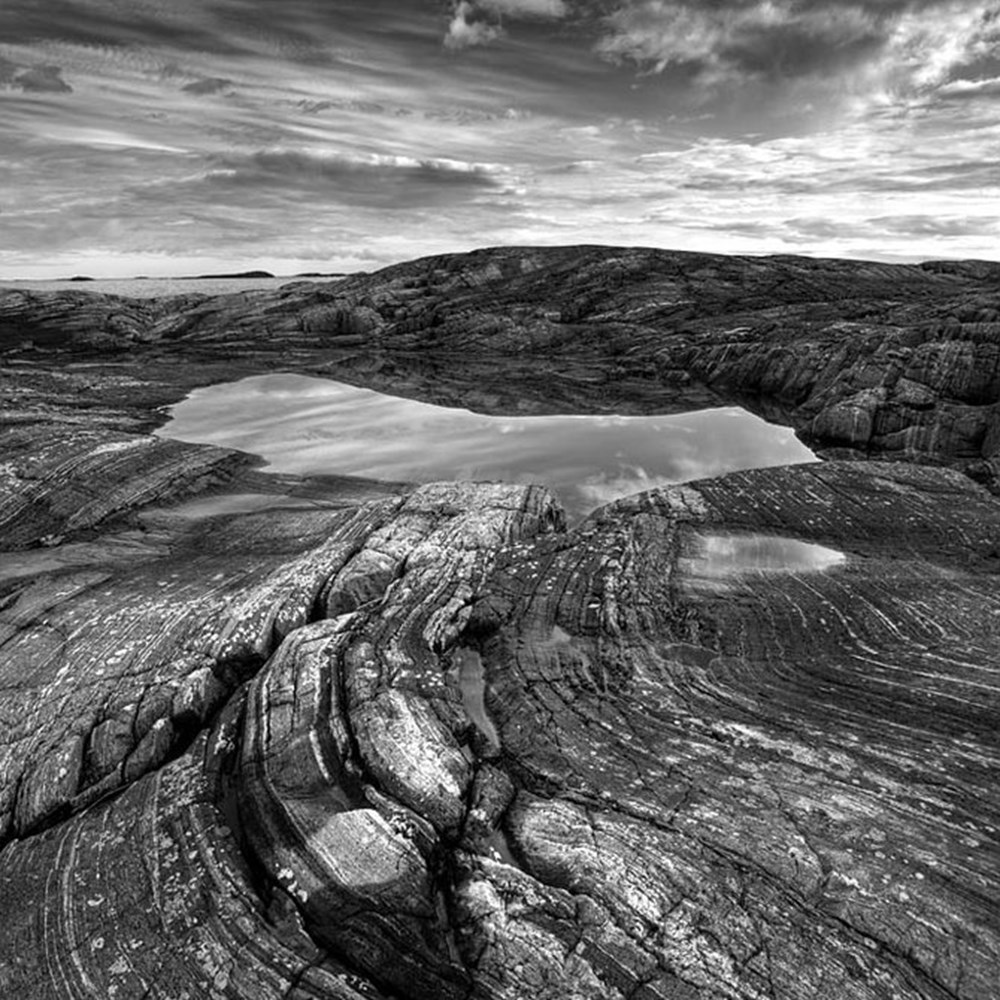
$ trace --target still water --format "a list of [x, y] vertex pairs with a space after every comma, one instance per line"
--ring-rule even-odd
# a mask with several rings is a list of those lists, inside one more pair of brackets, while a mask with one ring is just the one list
[[611, 415], [522, 417], [491, 416], [404, 399], [317, 378], [279, 373], [199, 389], [172, 409], [172, 419], [157, 432], [170, 438], [236, 448], [263, 456], [273, 471], [302, 474], [343, 474], [410, 482], [459, 479], [546, 484], [555, 490], [572, 520], [609, 501], [653, 487], [707, 477], [741, 469], [816, 461], [815, 457], [788, 428], [771, 425], [735, 406], [680, 415], [629, 417]]
[[701, 534], [694, 537], [695, 551], [693, 555], [681, 561], [681, 566], [690, 576], [711, 579], [762, 573], [797, 573], [822, 571], [844, 563], [847, 557], [837, 550], [791, 538], [750, 533], [746, 534]]

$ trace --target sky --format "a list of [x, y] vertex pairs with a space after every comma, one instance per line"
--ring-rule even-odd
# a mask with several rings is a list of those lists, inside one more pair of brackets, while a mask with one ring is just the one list
[[606, 244], [750, 254], [784, 253], [893, 260], [1000, 257], [1000, 5], [991, 0], [167, 0], [0, 0], [0, 277], [172, 275], [262, 268], [278, 273], [368, 270], [419, 256], [503, 244]]

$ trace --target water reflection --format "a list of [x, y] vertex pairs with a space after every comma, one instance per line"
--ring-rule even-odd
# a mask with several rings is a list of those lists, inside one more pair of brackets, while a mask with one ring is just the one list
[[485, 706], [485, 670], [479, 652], [461, 646], [452, 652], [452, 664], [458, 671], [458, 681], [464, 709], [472, 722], [493, 748], [500, 747], [500, 736], [494, 724], [487, 714]]
[[628, 417], [606, 415], [526, 417], [492, 416], [402, 399], [321, 379], [283, 374], [260, 376], [198, 390], [173, 409], [173, 418], [159, 433], [186, 441], [224, 445], [262, 455], [276, 471], [303, 474], [337, 473], [400, 481], [460, 479], [545, 483], [556, 490], [572, 518], [610, 501], [649, 488], [748, 468], [814, 461], [815, 457], [787, 428], [771, 425], [737, 407], [666, 416]]
[[821, 571], [845, 562], [846, 557], [843, 553], [818, 545], [790, 538], [755, 534], [704, 534], [693, 536], [695, 554], [680, 561], [682, 571], [691, 576], [711, 579], [717, 579], [754, 573]]
[[306, 508], [315, 507], [315, 503], [296, 499], [286, 494], [232, 493], [203, 497], [174, 505], [168, 508], [148, 508], [138, 515], [144, 521], [166, 518], [180, 518], [192, 520], [199, 520], [218, 515], [259, 512], [277, 507], [285, 508], [292, 507]]

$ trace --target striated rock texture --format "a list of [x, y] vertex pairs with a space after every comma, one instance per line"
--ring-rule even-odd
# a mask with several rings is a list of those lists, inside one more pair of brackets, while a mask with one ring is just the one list
[[[553, 412], [684, 407], [738, 398], [765, 416], [793, 425], [810, 445], [840, 455], [899, 457], [952, 464], [978, 462], [983, 477], [1000, 449], [996, 417], [1000, 386], [1000, 263], [947, 261], [905, 265], [786, 257], [736, 257], [636, 248], [581, 247], [511, 248], [427, 258], [330, 283], [294, 282], [275, 290], [214, 297], [190, 295], [158, 300], [134, 300], [76, 292], [0, 292], [0, 340], [14, 358], [32, 359], [55, 352], [162, 360], [176, 355], [209, 363], [224, 358], [259, 369], [276, 362], [291, 370], [308, 370], [336, 358], [339, 378], [492, 412]], [[497, 358], [504, 358], [504, 378], [496, 377]]]
[[[299, 284], [274, 292], [142, 302], [87, 295], [2, 295], [5, 357], [0, 431], [0, 999], [230, 1000], [607, 998], [629, 1000], [994, 1000], [1000, 980], [1000, 546], [1000, 500], [972, 477], [991, 482], [998, 266], [972, 263], [896, 267], [832, 261], [732, 258], [604, 248], [505, 249], [420, 261], [327, 286]], [[643, 493], [600, 509], [572, 530], [544, 487], [497, 484], [386, 484], [337, 477], [272, 476], [246, 454], [152, 437], [163, 407], [197, 385], [281, 366], [492, 410], [661, 411], [737, 400], [792, 423], [835, 456], [901, 457], [929, 464], [845, 461], [745, 472]]]

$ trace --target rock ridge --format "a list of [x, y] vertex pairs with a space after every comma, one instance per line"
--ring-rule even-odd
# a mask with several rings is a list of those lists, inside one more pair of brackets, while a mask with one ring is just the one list
[[[950, 261], [908, 266], [580, 247], [495, 249], [418, 261], [326, 286], [306, 282], [234, 297], [123, 301], [86, 294], [0, 294], [4, 390], [0, 418], [0, 997], [255, 1000], [595, 999], [606, 1000], [992, 1000], [1000, 972], [1000, 728], [1000, 500], [980, 484], [992, 476], [998, 264]], [[664, 412], [743, 399], [825, 447], [826, 463], [742, 472], [637, 494], [601, 508], [571, 529], [544, 487], [478, 483], [388, 484], [338, 477], [275, 476], [241, 453], [153, 437], [164, 407], [197, 385], [280, 367], [488, 409]], [[192, 506], [245, 491], [268, 500], [255, 511]]]
[[[979, 463], [979, 475], [988, 475], [997, 452], [996, 406], [1000, 398], [1000, 366], [996, 346], [1000, 325], [1000, 265], [983, 261], [943, 261], [912, 265], [790, 257], [740, 257], [648, 249], [587, 247], [508, 247], [427, 258], [330, 283], [293, 282], [274, 290], [137, 300], [77, 292], [0, 292], [0, 333], [9, 359], [74, 357], [255, 359], [258, 371], [266, 356], [290, 370], [301, 370], [323, 352], [387, 358], [394, 371], [380, 378], [369, 363], [354, 366], [356, 381], [406, 390], [406, 368], [444, 354], [453, 380], [463, 367], [456, 356], [480, 367], [487, 357], [543, 367], [535, 393], [543, 404], [546, 373], [560, 382], [602, 384], [588, 398], [618, 405], [623, 394], [614, 384], [630, 383], [640, 406], [688, 390], [703, 401], [738, 397], [766, 417], [788, 423], [812, 446], [842, 457], [894, 457], [946, 463]], [[471, 404], [486, 409], [507, 404], [481, 391]], [[440, 401], [459, 402], [445, 384], [437, 386]]]

